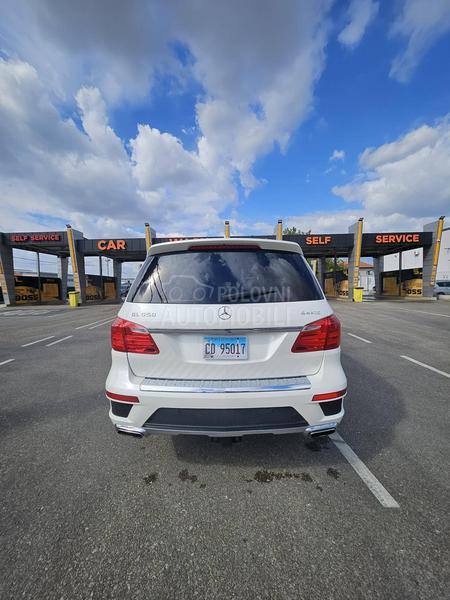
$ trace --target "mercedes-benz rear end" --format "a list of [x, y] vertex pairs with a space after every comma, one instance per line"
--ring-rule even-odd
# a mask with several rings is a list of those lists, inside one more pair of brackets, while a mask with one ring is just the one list
[[343, 399], [346, 393], [346, 378], [340, 362], [340, 325], [298, 245], [290, 242], [258, 239], [200, 239], [154, 245], [151, 250], [112, 326], [112, 363], [106, 384], [106, 394], [110, 402], [110, 418], [119, 432], [140, 435], [152, 432], [197, 434], [215, 437], [305, 431], [315, 436], [333, 432], [343, 417]]

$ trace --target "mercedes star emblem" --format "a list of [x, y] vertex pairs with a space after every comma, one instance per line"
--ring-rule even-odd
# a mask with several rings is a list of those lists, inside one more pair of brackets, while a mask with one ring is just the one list
[[218, 314], [219, 318], [223, 320], [227, 320], [231, 318], [231, 312], [229, 308], [224, 306], [223, 305], [220, 309], [219, 307]]

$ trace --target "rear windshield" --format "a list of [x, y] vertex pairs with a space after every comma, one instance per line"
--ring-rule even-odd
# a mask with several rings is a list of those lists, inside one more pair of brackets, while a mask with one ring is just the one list
[[319, 300], [323, 295], [304, 258], [299, 253], [262, 250], [229, 250], [209, 251], [189, 251], [155, 255], [146, 266], [142, 278], [138, 277], [127, 300], [138, 303], [169, 304], [211, 304], [285, 302]]

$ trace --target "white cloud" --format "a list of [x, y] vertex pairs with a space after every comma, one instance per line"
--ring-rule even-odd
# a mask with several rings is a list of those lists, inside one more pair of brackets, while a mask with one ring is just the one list
[[[0, 187], [7, 199], [2, 209], [14, 210], [15, 218], [29, 218], [37, 205], [41, 213], [72, 220], [89, 235], [95, 230], [121, 226], [135, 228], [143, 220], [150, 219], [159, 230], [203, 231], [216, 227], [225, 212], [233, 209], [237, 196], [237, 179], [247, 193], [260, 184], [251, 170], [258, 159], [276, 147], [285, 152], [291, 135], [311, 109], [315, 84], [324, 67], [331, 0], [274, 3], [270, 0], [255, 0], [214, 3], [204, 0], [188, 3], [183, 0], [144, 2], [137, 0], [100, 0], [96, 1], [44, 0], [37, 3], [19, 0], [5, 4], [0, 31], [5, 59], [2, 63], [0, 86], [7, 86], [2, 95], [2, 159]], [[188, 151], [175, 136], [143, 123], [127, 148], [108, 123], [108, 112], [119, 103], [142, 102], [161, 75], [175, 78], [175, 91], [195, 80], [202, 90], [195, 107], [198, 136], [194, 148]], [[82, 132], [72, 119], [62, 119], [59, 112], [62, 103], [65, 113], [80, 112]]]
[[335, 149], [332, 154], [329, 158], [329, 161], [345, 160], [345, 151], [343, 150], [339, 150]]
[[344, 210], [328, 211], [314, 211], [299, 215], [283, 216], [283, 223], [305, 231], [310, 230], [315, 233], [343, 233], [362, 216], [364, 220], [364, 231], [409, 231], [422, 230], [423, 225], [435, 221], [441, 214], [450, 217], [450, 114], [433, 125], [425, 125], [411, 131], [394, 141], [375, 148], [366, 148], [359, 157], [360, 171], [350, 183], [332, 188], [333, 193], [350, 203], [355, 203], [353, 207]]
[[37, 69], [44, 84], [61, 98], [70, 101], [81, 85], [95, 85], [110, 102], [125, 98], [133, 100], [146, 94], [151, 86], [157, 67], [176, 68], [176, 64], [167, 44], [167, 38], [170, 24], [166, 16], [165, 3], [143, 2], [139, 0], [97, 0], [93, 2], [89, 0], [40, 0], [34, 3], [23, 0], [3, 2], [0, 29], [3, 50], [30, 63]]
[[170, 134], [161, 132], [147, 125], [141, 125], [138, 129], [138, 136], [129, 142], [132, 150], [133, 173], [138, 185], [138, 194], [147, 204], [156, 217], [158, 225], [166, 231], [176, 229], [183, 231], [204, 231], [219, 226], [220, 221], [219, 214], [224, 207], [232, 205], [236, 200], [236, 192], [232, 183], [231, 170], [218, 165], [213, 169], [209, 157], [200, 145], [198, 151], [190, 152], [184, 149], [179, 140]]
[[450, 30], [450, 2], [446, 0], [404, 0], [402, 10], [393, 24], [391, 30], [391, 35], [406, 38], [407, 42], [406, 48], [393, 61], [389, 75], [401, 82], [408, 81], [424, 55], [436, 40]]
[[251, 170], [256, 159], [271, 151], [276, 144], [284, 152], [292, 132], [307, 115], [312, 105], [314, 85], [324, 67], [324, 51], [328, 30], [327, 12], [330, 4], [327, 0], [321, 0], [314, 2], [240, 2], [222, 3], [200, 2], [201, 15], [185, 2], [178, 4], [176, 27], [180, 37], [188, 46], [196, 60], [193, 69], [194, 76], [202, 83], [207, 96], [197, 104], [197, 120], [204, 138], [203, 146], [208, 153], [214, 154], [214, 160], [227, 164], [239, 173], [241, 183], [248, 192], [258, 184]]
[[343, 45], [350, 47], [354, 47], [359, 44], [367, 28], [376, 16], [379, 9], [379, 3], [372, 0], [351, 0], [348, 7], [347, 16], [347, 23], [345, 27], [339, 34], [338, 39]]
[[401, 160], [418, 151], [425, 146], [432, 146], [437, 142], [442, 134], [442, 127], [432, 127], [424, 125], [408, 133], [394, 142], [384, 144], [377, 148], [366, 148], [360, 157], [360, 164], [366, 169], [374, 169], [384, 164]]
[[292, 225], [303, 231], [307, 231], [311, 230], [314, 233], [343, 233], [347, 232], [349, 226], [354, 224], [360, 217], [364, 217], [364, 232], [391, 231], [410, 231], [421, 230], [423, 225], [436, 219], [436, 215], [432, 215], [420, 217], [413, 217], [396, 212], [386, 215], [380, 215], [363, 209], [332, 211], [321, 211], [306, 213], [303, 215], [291, 215], [286, 217], [283, 221], [284, 225], [292, 227]]
[[70, 222], [89, 236], [131, 234], [142, 230], [143, 222], [149, 220], [158, 228], [203, 231], [220, 223], [218, 215], [223, 206], [234, 202], [235, 194], [230, 171], [211, 170], [199, 152], [187, 152], [175, 137], [141, 125], [136, 137], [130, 141], [132, 157], [108, 123], [105, 103], [97, 88], [80, 88], [76, 98], [83, 130], [78, 129], [73, 120], [61, 118], [35, 69], [25, 62], [0, 60], [0, 196], [2, 200], [0, 215], [3, 230], [42, 229], [42, 223], [48, 216]]
[[448, 115], [433, 126], [422, 126], [412, 131], [395, 141], [376, 148], [366, 149], [360, 156], [361, 171], [353, 182], [333, 188], [333, 192], [347, 201], [361, 202], [365, 210], [371, 214], [386, 218], [397, 213], [412, 218], [420, 218], [430, 215], [438, 216], [450, 212], [450, 124]]

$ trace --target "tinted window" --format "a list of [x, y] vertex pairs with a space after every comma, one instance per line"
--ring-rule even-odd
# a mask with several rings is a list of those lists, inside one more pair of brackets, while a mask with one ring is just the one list
[[137, 281], [129, 297], [133, 302], [181, 304], [211, 304], [300, 301], [322, 299], [323, 295], [316, 281], [312, 275], [303, 257], [297, 253], [261, 250], [227, 250], [223, 251], [191, 251], [157, 255], [150, 260], [142, 277]]

